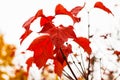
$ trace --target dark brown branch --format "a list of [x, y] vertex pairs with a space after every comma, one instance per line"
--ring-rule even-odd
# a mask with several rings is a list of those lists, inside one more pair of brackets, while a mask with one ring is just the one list
[[89, 76], [91, 71], [90, 70], [90, 57], [89, 55], [88, 62], [88, 66], [87, 70], [88, 72], [87, 73], [86, 80], [89, 80]]

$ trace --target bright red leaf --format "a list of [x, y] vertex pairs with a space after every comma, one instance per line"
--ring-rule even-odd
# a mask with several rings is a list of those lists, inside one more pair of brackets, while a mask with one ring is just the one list
[[52, 21], [54, 18], [54, 16], [49, 16], [47, 17], [42, 17], [40, 21], [40, 25], [43, 27], [41, 31], [39, 32], [41, 33], [45, 32], [54, 27], [55, 27], [55, 26]]
[[31, 67], [34, 60], [34, 59], [35, 58], [31, 57], [29, 58], [28, 58], [26, 62], [27, 66], [27, 70], [29, 73], [29, 68]]
[[30, 24], [35, 20], [35, 16], [34, 16], [30, 18], [23, 24], [23, 28], [25, 28], [25, 30], [29, 30], [30, 28]]
[[[46, 51], [44, 47], [44, 50], [40, 49], [42, 50], [38, 52], [34, 52], [34, 56], [33, 56], [34, 58], [34, 62], [39, 69], [43, 66], [45, 66], [48, 59], [52, 58], [53, 56], [53, 54], [47, 52], [47, 48]], [[46, 45], [47, 45], [47, 44], [46, 43]]]
[[66, 11], [68, 10], [62, 6], [64, 5], [59, 4], [56, 6], [55, 13], [56, 15], [63, 14], [63, 15], [67, 15], [71, 17], [74, 23], [81, 21], [80, 20], [80, 18], [74, 17], [72, 13], [70, 11]]
[[34, 15], [36, 16], [34, 16], [29, 19], [23, 24], [23, 28], [26, 30], [24, 34], [20, 37], [21, 41], [20, 43], [22, 43], [25, 38], [33, 31], [31, 29], [30, 31], [30, 26], [33, 21], [39, 17], [44, 17], [42, 9], [41, 10], [37, 10], [39, 11]]
[[61, 77], [62, 72], [64, 67], [63, 66], [59, 61], [55, 60], [54, 59], [54, 63], [55, 67], [54, 70], [57, 75]]
[[50, 34], [50, 36], [52, 40], [52, 41], [55, 46], [60, 48], [62, 44], [63, 46], [64, 43], [65, 42], [69, 39], [67, 38], [76, 38], [76, 36], [73, 30], [73, 27], [71, 26], [65, 27], [61, 25], [58, 27], [54, 27], [45, 32], [46, 33]]
[[59, 4], [56, 6], [55, 13], [56, 14], [64, 14], [68, 15], [70, 13], [66, 10], [67, 9], [62, 6], [64, 5]]
[[21, 39], [20, 44], [21, 44], [26, 37], [33, 32], [30, 30], [26, 30], [25, 33], [19, 38]]
[[[72, 53], [72, 46], [69, 44], [68, 43], [65, 47], [64, 43], [70, 38], [75, 39], [73, 40], [77, 43], [90, 55], [92, 51], [89, 45], [90, 43], [91, 42], [87, 39], [82, 37], [78, 38], [77, 38], [75, 33], [73, 29], [73, 26], [70, 25], [66, 27], [66, 26], [61, 25], [56, 27], [52, 21], [55, 17], [56, 16], [46, 16], [44, 15], [42, 10], [39, 10], [34, 16], [29, 19], [23, 24], [23, 29], [24, 27], [26, 31], [25, 32], [20, 38], [22, 43], [25, 38], [33, 31], [31, 29], [30, 31], [30, 26], [33, 21], [39, 17], [41, 17], [40, 20], [40, 27], [42, 28], [40, 32], [39, 30], [39, 33], [44, 33], [48, 35], [46, 35], [40, 36], [33, 40], [29, 47], [26, 49], [34, 52], [34, 53], [33, 57], [31, 57], [26, 61], [27, 67], [28, 72], [29, 70], [29, 69], [33, 62], [34, 63], [35, 63], [38, 68], [45, 66], [48, 59], [53, 59], [54, 61], [55, 68], [55, 72], [60, 76], [61, 76], [63, 69], [66, 65], [66, 61], [65, 61], [68, 57], [69, 54]], [[59, 3], [56, 7], [55, 11], [55, 15], [67, 15], [71, 17], [74, 23], [79, 22], [80, 20], [80, 18], [76, 17], [79, 12], [80, 11], [84, 8], [85, 4], [84, 5], [83, 7], [79, 6], [78, 6], [74, 8], [70, 11], [69, 11], [60, 4]], [[65, 56], [65, 57], [62, 55], [63, 53]]]
[[115, 50], [114, 53], [115, 54], [118, 56], [119, 54], [120, 56], [120, 51]]
[[90, 42], [87, 38], [81, 37], [77, 38], [73, 40], [80, 45], [84, 50], [85, 51], [90, 55], [92, 51], [90, 46]]
[[43, 26], [46, 24], [51, 23], [52, 23], [52, 20], [56, 17], [52, 16], [47, 16], [49, 17], [42, 17], [40, 21], [40, 25]]
[[24, 29], [29, 30], [30, 28], [31, 23], [36, 19], [39, 17], [45, 16], [43, 15], [43, 11], [42, 10], [38, 10], [38, 12], [34, 15], [36, 16], [34, 16], [29, 19], [23, 24], [23, 28], [26, 28]]
[[75, 15], [76, 17], [78, 13], [85, 7], [85, 2], [83, 6], [78, 6], [74, 8], [71, 10], [71, 14]]
[[43, 10], [41, 8], [40, 11], [39, 9], [35, 15], [35, 19], [37, 19], [39, 17], [45, 17], [44, 13], [43, 15]]
[[[58, 60], [63, 66], [64, 61], [65, 61], [62, 54], [60, 50], [60, 48], [56, 48], [54, 52], [56, 55], [55, 57], [57, 61]], [[64, 45], [61, 46], [62, 51], [66, 57], [66, 59], [71, 52], [72, 54], [72, 46], [70, 44], [66, 46]]]
[[61, 52], [62, 49], [62, 51], [64, 54], [67, 60], [69, 54], [72, 53], [72, 47], [69, 43], [67, 46], [63, 45], [61, 46], [61, 51], [60, 49], [60, 48], [56, 48], [54, 51], [54, 52], [56, 55], [54, 60], [55, 70], [55, 74], [56, 72], [58, 76], [61, 76], [63, 69], [66, 65], [66, 63], [64, 58]]
[[55, 25], [51, 23], [48, 23], [44, 24], [44, 25], [42, 29], [39, 33], [44, 33], [48, 31], [50, 29], [55, 27]]
[[34, 59], [34, 63], [38, 66], [36, 67], [40, 68], [46, 64], [46, 62], [49, 58], [53, 58], [53, 45], [51, 40], [49, 36], [47, 35], [43, 35], [45, 36], [41, 36], [37, 38], [34, 40], [33, 41], [30, 45], [27, 50], [35, 51], [34, 52], [34, 57], [33, 55]]
[[110, 13], [114, 16], [110, 9], [105, 6], [104, 5], [103, 3], [98, 1], [98, 2], [95, 3], [94, 8], [99, 8], [107, 12], [108, 13]]

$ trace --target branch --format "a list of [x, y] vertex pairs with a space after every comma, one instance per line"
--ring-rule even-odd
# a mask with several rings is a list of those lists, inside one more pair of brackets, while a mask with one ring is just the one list
[[[88, 65], [88, 69], [87, 67], [88, 72], [86, 78], [86, 80], [88, 80], [89, 79], [90, 71], [91, 73], [90, 68], [90, 56], [89, 54]], [[89, 18], [90, 20], [89, 15], [89, 10], [88, 12], [88, 40], [90, 37], [90, 27]]]
[[[83, 69], [82, 72], [76, 64], [75, 61], [74, 62], [72, 55], [71, 58], [73, 62], [73, 63], [80, 73], [85, 79], [84, 73]], [[75, 56], [75, 58], [76, 58], [76, 57]], [[79, 64], [79, 63], [78, 62], [78, 64]], [[82, 69], [82, 66], [81, 67]]]
[[88, 72], [87, 75], [86, 80], [89, 80], [89, 76], [91, 71], [90, 70], [90, 57], [89, 55], [88, 62], [88, 69], [87, 67]]

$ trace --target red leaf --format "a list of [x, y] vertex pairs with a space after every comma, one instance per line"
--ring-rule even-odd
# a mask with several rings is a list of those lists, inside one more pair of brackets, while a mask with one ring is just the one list
[[64, 66], [60, 64], [62, 63], [58, 62], [60, 61], [54, 60], [55, 69], [54, 69], [56, 74], [57, 74], [60, 78], [64, 67], [62, 67]]
[[54, 19], [54, 16], [49, 16], [47, 17], [42, 17], [40, 21], [40, 25], [44, 27], [42, 29], [39, 33], [45, 32], [54, 27], [56, 25], [52, 24], [52, 20]]
[[55, 13], [56, 14], [64, 14], [68, 15], [70, 13], [62, 6], [64, 5], [59, 4], [56, 6]]
[[[64, 61], [65, 61], [60, 50], [60, 48], [56, 48], [54, 51], [55, 55], [56, 53], [55, 59], [58, 60], [63, 66]], [[66, 57], [66, 59], [71, 52], [72, 54], [72, 46], [70, 44], [66, 46], [64, 45], [62, 45], [61, 48], [63, 52]]]
[[90, 55], [92, 51], [89, 45], [90, 45], [90, 42], [87, 38], [81, 37], [77, 38], [74, 40], [74, 41], [80, 45], [84, 50], [85, 51]]
[[71, 17], [74, 23], [81, 21], [80, 20], [80, 18], [74, 17], [73, 14], [72, 15], [70, 11], [66, 11], [68, 10], [62, 6], [64, 5], [59, 4], [56, 6], [55, 13], [57, 15], [62, 14], [67, 15]]
[[45, 24], [52, 23], [52, 21], [54, 18], [54, 16], [50, 16], [46, 17], [42, 17], [40, 23], [41, 26], [44, 26]]
[[30, 26], [33, 21], [39, 17], [45, 16], [43, 15], [43, 11], [41, 10], [37, 10], [39, 11], [35, 14], [36, 15], [32, 17], [26, 21], [23, 25], [23, 27], [27, 30], [29, 30]]
[[85, 6], [85, 2], [83, 6], [78, 6], [72, 9], [71, 12], [73, 15], [77, 16], [78, 12], [82, 10]]
[[95, 3], [94, 8], [99, 8], [107, 12], [108, 13], [110, 13], [114, 16], [110, 9], [105, 6], [104, 5], [103, 3], [98, 1], [98, 2]]
[[[54, 51], [54, 54], [56, 54], [54, 59], [55, 71], [56, 74], [61, 77], [61, 76], [63, 69], [66, 65], [65, 59], [64, 59], [62, 54], [60, 50], [60, 48], [56, 48]], [[72, 46], [70, 44], [66, 46], [64, 45], [62, 45], [61, 48], [63, 52], [66, 57], [66, 60], [68, 56], [71, 52], [72, 54]]]
[[31, 34], [32, 31], [30, 30], [26, 30], [25, 33], [19, 38], [21, 39], [20, 44], [22, 44], [23, 40], [30, 34]]
[[30, 26], [33, 21], [39, 17], [43, 17], [44, 15], [43, 16], [43, 11], [42, 10], [38, 10], [38, 12], [34, 15], [36, 16], [34, 16], [29, 19], [23, 24], [23, 28], [26, 30], [24, 34], [19, 38], [22, 39], [20, 43], [22, 43], [25, 38], [33, 31], [30, 30]]
[[43, 35], [45, 36], [41, 36], [37, 38], [34, 40], [33, 41], [30, 45], [28, 49], [29, 50], [34, 51], [34, 55], [33, 58], [34, 56], [34, 61], [38, 68], [42, 68], [40, 67], [45, 66], [46, 62], [49, 58], [53, 58], [53, 45], [51, 40], [49, 36], [47, 35]]
[[39, 9], [35, 15], [35, 19], [39, 17], [44, 17], [43, 10], [41, 8], [40, 11]]
[[44, 24], [44, 25], [41, 31], [39, 32], [42, 33], [49, 31], [48, 30], [54, 27], [55, 27], [55, 25], [51, 23], [48, 23]]
[[114, 51], [114, 54], [118, 55], [116, 56], [120, 55], [120, 51], [116, 51], [118, 50]]
[[34, 59], [34, 62], [38, 68], [42, 68], [41, 67], [46, 65], [47, 60], [51, 58], [52, 55], [48, 53], [44, 52], [46, 51], [41, 49], [41, 53], [40, 51], [38, 52], [34, 52], [34, 57], [33, 55]]
[[29, 68], [31, 67], [34, 60], [34, 59], [35, 58], [31, 57], [29, 58], [28, 58], [26, 62], [27, 66], [27, 72], [29, 72]]
[[54, 27], [45, 32], [46, 33], [50, 34], [50, 36], [52, 40], [52, 41], [55, 46], [60, 48], [61, 46], [61, 45], [65, 44], [63, 43], [69, 39], [67, 38], [76, 38], [76, 36], [73, 30], [73, 27], [71, 26], [65, 27], [61, 25], [62, 26], [56, 27]]
[[25, 28], [25, 30], [29, 30], [30, 28], [30, 24], [35, 20], [35, 16], [34, 16], [30, 18], [23, 24], [23, 28]]

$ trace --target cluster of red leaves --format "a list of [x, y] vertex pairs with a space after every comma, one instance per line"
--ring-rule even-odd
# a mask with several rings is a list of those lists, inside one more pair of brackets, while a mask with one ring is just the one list
[[[73, 40], [74, 41], [80, 45], [84, 50], [85, 51], [90, 55], [92, 51], [89, 45], [90, 45], [90, 43], [89, 39], [82, 37], [76, 37], [76, 35], [74, 31], [72, 30], [74, 29], [73, 26], [75, 23], [80, 22], [81, 19], [77, 17], [77, 14], [85, 7], [85, 3], [84, 6], [78, 6], [74, 8], [70, 11], [69, 11], [60, 4], [58, 4], [55, 9], [55, 16], [46, 16], [43, 14], [43, 10], [41, 8], [36, 14], [36, 15], [27, 20], [23, 25], [24, 30], [25, 28], [25, 33], [20, 37], [21, 41], [20, 43], [22, 43], [27, 36], [33, 32], [30, 28], [31, 23], [39, 17], [40, 17], [40, 27], [43, 29], [37, 33], [41, 34], [39, 33], [44, 33], [44, 35], [42, 36], [40, 36], [33, 40], [29, 47], [26, 49], [34, 52], [34, 53], [33, 57], [30, 57], [26, 62], [28, 66], [27, 68], [29, 72], [30, 65], [31, 67], [32, 63], [34, 63], [36, 64], [38, 68], [42, 68], [40, 67], [45, 66], [48, 59], [53, 59], [54, 61], [55, 69], [55, 73], [57, 73], [60, 77], [62, 72], [62, 71], [66, 63], [64, 59], [62, 54], [61, 53], [61, 49], [62, 51], [66, 57], [66, 59], [71, 52], [72, 54], [72, 45], [70, 44], [64, 45], [64, 43], [69, 39], [67, 38], [72, 38]], [[74, 23], [73, 25], [65, 26], [62, 25], [56, 26], [53, 24], [53, 19], [56, 18], [56, 15], [67, 15], [72, 19]], [[96, 8], [100, 8], [109, 13], [111, 13], [109, 9], [104, 6], [101, 2], [97, 2], [94, 7]]]

